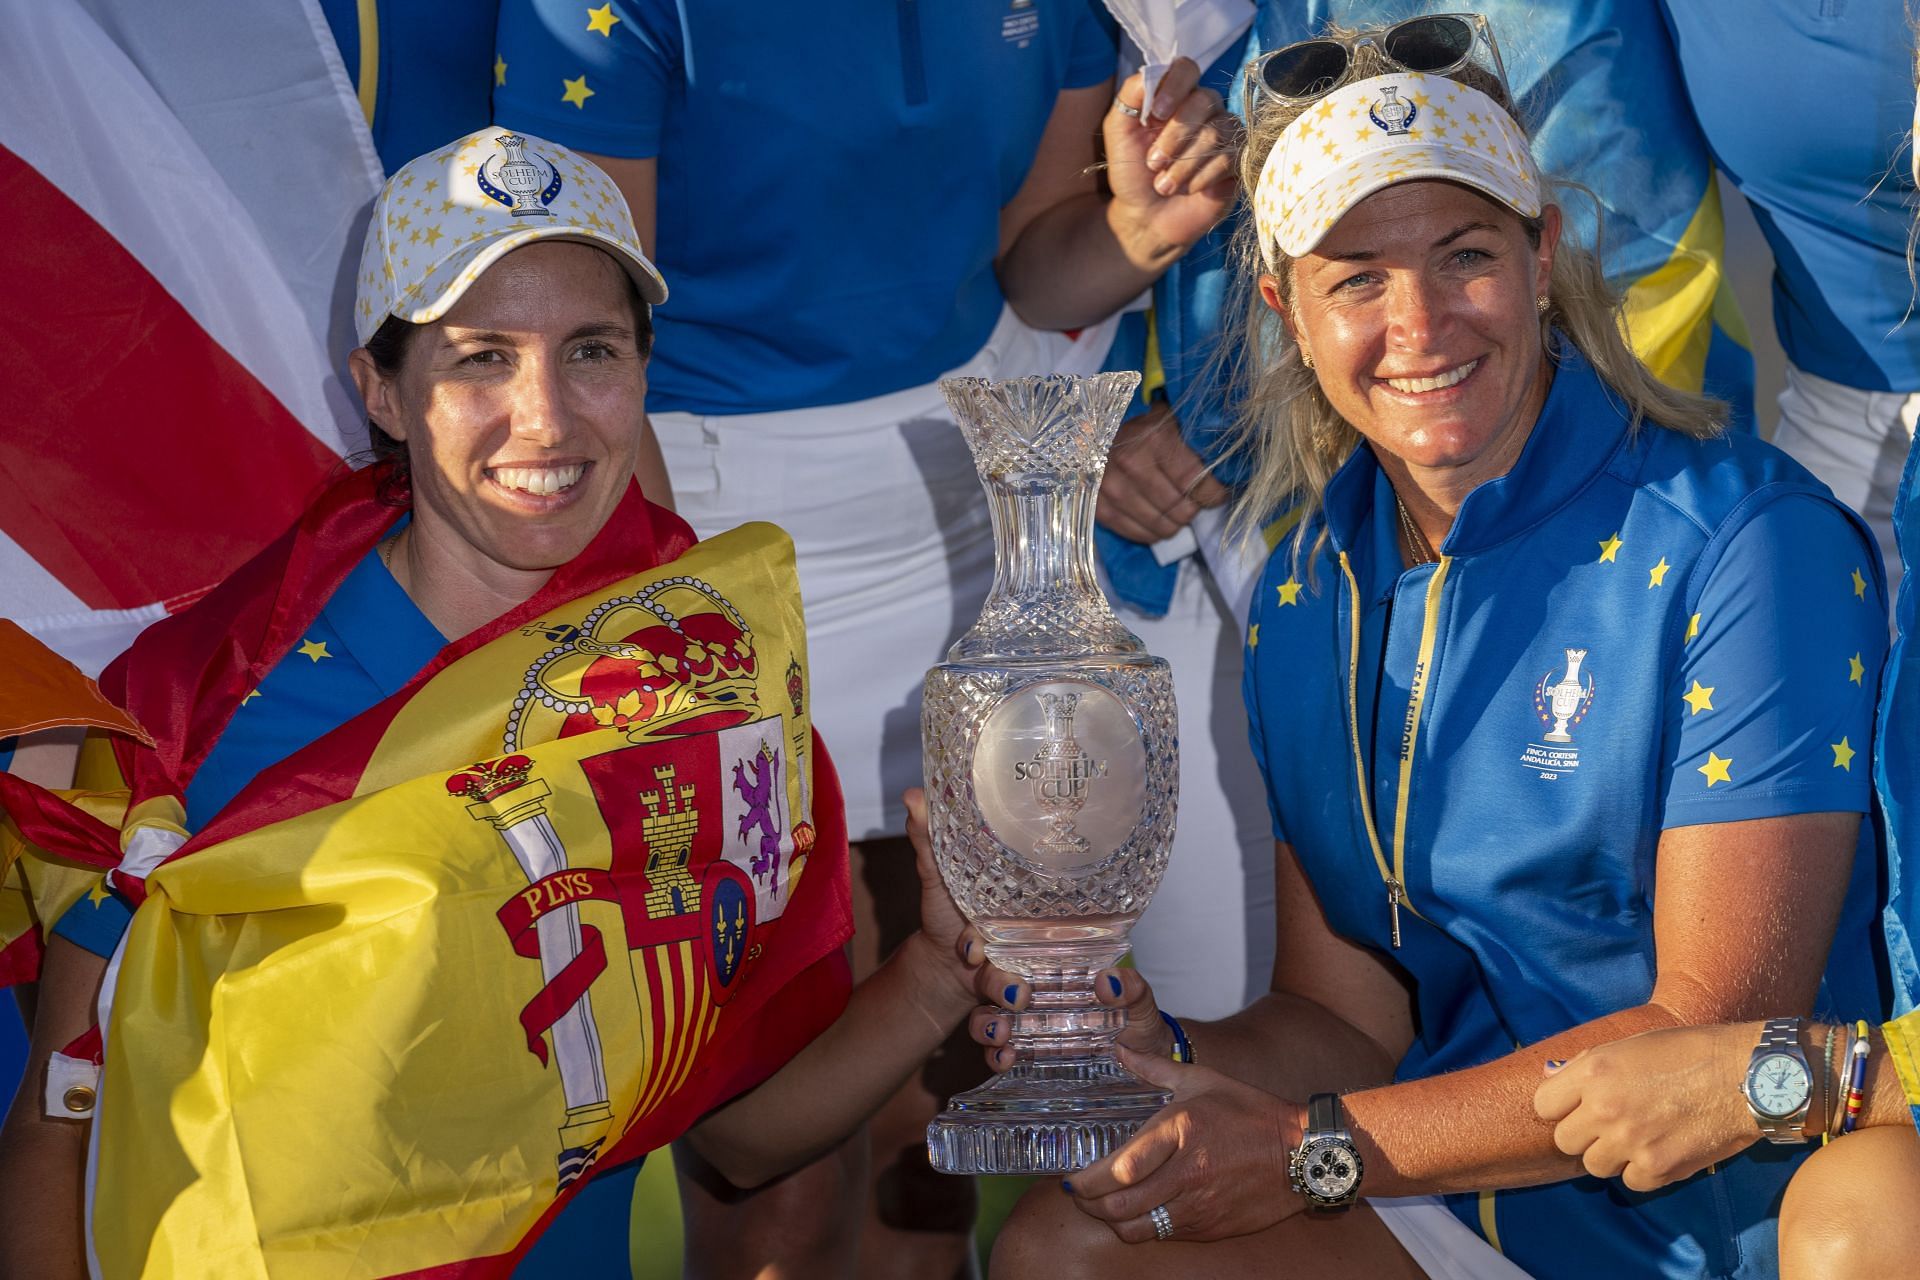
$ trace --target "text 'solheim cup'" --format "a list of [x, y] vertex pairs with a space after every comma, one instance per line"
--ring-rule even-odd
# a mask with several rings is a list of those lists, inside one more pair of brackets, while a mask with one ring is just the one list
[[979, 620], [927, 675], [923, 704], [923, 741], [932, 848], [946, 887], [984, 938], [989, 960], [1033, 984], [1031, 1007], [1011, 1017], [1016, 1066], [981, 1087], [955, 1097], [927, 1130], [931, 1164], [949, 1173], [1057, 1173], [1077, 1170], [1123, 1144], [1170, 1096], [1121, 1068], [1113, 1049], [1124, 1015], [1094, 1001], [1092, 975], [1126, 955], [1129, 932], [1160, 881], [1173, 835], [1177, 787], [1177, 726], [1171, 674], [1114, 615], [1096, 581], [1093, 542], [1095, 499], [1110, 446], [1140, 377], [1132, 372], [1013, 380], [951, 379], [941, 385], [973, 453], [989, 502], [996, 546], [996, 578]]

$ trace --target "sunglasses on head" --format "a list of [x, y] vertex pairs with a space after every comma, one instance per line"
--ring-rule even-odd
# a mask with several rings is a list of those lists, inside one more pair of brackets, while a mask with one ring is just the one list
[[1482, 15], [1453, 13], [1416, 17], [1397, 24], [1376, 35], [1365, 35], [1351, 39], [1326, 35], [1294, 43], [1260, 56], [1249, 70], [1254, 83], [1264, 93], [1284, 102], [1312, 101], [1336, 90], [1352, 77], [1358, 48], [1370, 45], [1393, 67], [1403, 71], [1437, 74], [1449, 73], [1471, 62], [1476, 40], [1483, 40], [1493, 59], [1492, 69], [1504, 89], [1507, 81], [1496, 42]]

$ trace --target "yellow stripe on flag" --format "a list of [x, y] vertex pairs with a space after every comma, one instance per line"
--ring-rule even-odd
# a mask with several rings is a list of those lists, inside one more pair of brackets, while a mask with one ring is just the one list
[[[1717, 183], [1710, 180], [1697, 209], [1666, 263], [1629, 285], [1622, 305], [1630, 346], [1655, 375], [1677, 389], [1697, 393], [1702, 390], [1715, 315], [1738, 312], [1723, 272], [1725, 240], [1723, 212]], [[1721, 324], [1730, 336], [1744, 336], [1743, 323], [1734, 328]]]

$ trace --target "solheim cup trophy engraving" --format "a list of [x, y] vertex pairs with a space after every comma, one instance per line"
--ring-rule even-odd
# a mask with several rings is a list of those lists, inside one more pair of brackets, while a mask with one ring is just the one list
[[1128, 933], [1158, 885], [1173, 836], [1177, 787], [1177, 727], [1171, 674], [1114, 615], [1096, 581], [1093, 557], [1094, 505], [1107, 454], [1140, 375], [1108, 372], [1090, 377], [1035, 377], [1000, 383], [968, 377], [942, 382], [988, 495], [996, 550], [995, 580], [979, 620], [926, 676], [922, 723], [930, 829], [935, 859], [949, 892], [983, 937], [989, 960], [1033, 985], [1031, 1007], [1011, 1017], [1015, 1066], [979, 1088], [957, 1095], [928, 1128], [930, 1162], [942, 1172], [1037, 1174], [1076, 1171], [1124, 1143], [1170, 1096], [1123, 1069], [1113, 1049], [1125, 1017], [1093, 999], [1092, 976], [1128, 953]]

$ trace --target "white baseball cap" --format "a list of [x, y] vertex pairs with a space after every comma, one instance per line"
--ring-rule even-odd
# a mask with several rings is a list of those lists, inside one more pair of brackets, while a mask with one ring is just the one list
[[536, 240], [553, 239], [589, 243], [608, 251], [627, 271], [645, 302], [658, 305], [668, 297], [665, 281], [641, 249], [627, 203], [611, 179], [597, 166], [558, 144], [496, 126], [474, 132], [407, 164], [391, 177], [376, 200], [364, 243], [357, 284], [356, 334], [363, 345], [391, 315], [413, 323], [429, 323], [445, 315], [475, 280], [504, 254]]
[[1427, 178], [1453, 181], [1472, 187], [1528, 218], [1537, 217], [1542, 207], [1541, 180], [1524, 133], [1508, 112], [1481, 90], [1440, 75], [1404, 71], [1348, 83], [1321, 99], [1287, 126], [1262, 167], [1253, 205], [1261, 250], [1270, 269], [1278, 269], [1281, 255], [1296, 258], [1311, 251], [1345, 213], [1377, 190], [1401, 182]]

